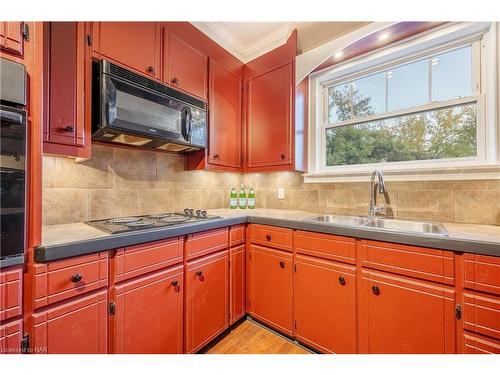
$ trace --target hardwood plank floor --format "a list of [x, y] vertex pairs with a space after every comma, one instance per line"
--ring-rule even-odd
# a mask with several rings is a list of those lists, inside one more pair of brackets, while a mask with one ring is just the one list
[[289, 341], [249, 320], [246, 320], [235, 328], [225, 337], [205, 352], [207, 354], [311, 354], [307, 350]]

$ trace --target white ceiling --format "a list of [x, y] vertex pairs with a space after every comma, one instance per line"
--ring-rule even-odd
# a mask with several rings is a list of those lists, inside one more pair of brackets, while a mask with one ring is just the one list
[[285, 43], [293, 30], [297, 28], [298, 36], [298, 49], [299, 53], [315, 47], [320, 44], [347, 33], [366, 24], [367, 23], [361, 22], [251, 22], [193, 22], [192, 24], [239, 59], [244, 63], [248, 62]]

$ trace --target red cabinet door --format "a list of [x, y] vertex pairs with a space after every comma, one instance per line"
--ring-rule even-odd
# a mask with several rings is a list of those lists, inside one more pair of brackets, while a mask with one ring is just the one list
[[0, 22], [0, 47], [1, 49], [15, 54], [21, 56], [23, 55], [23, 34], [24, 22]]
[[359, 352], [374, 354], [447, 354], [456, 352], [456, 335], [454, 309], [455, 305], [455, 292], [453, 288], [409, 278], [393, 276], [385, 273], [363, 270], [359, 290]]
[[[207, 90], [208, 60], [206, 56], [190, 46], [170, 32], [168, 38], [167, 37], [168, 32], [165, 29], [164, 34], [163, 58], [164, 64], [164, 82], [206, 101], [207, 95]], [[166, 43], [167, 38], [168, 39], [168, 49]]]
[[245, 245], [244, 245], [233, 248], [230, 249], [230, 324], [234, 323], [239, 319], [244, 316], [246, 311], [245, 306], [245, 287], [246, 289], [245, 280]]
[[305, 256], [298, 255], [295, 260], [294, 289], [295, 338], [325, 353], [352, 354], [356, 353], [356, 268], [338, 263]]
[[220, 333], [228, 327], [229, 315], [228, 297], [229, 293], [228, 283], [229, 279], [228, 270], [228, 249], [221, 252], [203, 257], [187, 263], [186, 280], [186, 316], [185, 320], [186, 328], [186, 352], [191, 353], [196, 352], [208, 343]]
[[250, 79], [248, 83], [247, 160], [247, 167], [252, 168], [287, 165], [292, 164], [292, 140], [293, 118], [292, 114], [294, 89], [293, 61], [285, 65], [258, 76]]
[[0, 355], [5, 354], [19, 354], [21, 351], [21, 343], [23, 334], [22, 325], [22, 319], [18, 319], [8, 323], [0, 324]]
[[113, 300], [116, 305], [116, 312], [114, 318], [114, 353], [129, 354], [182, 354], [183, 332], [183, 265], [151, 274], [119, 284], [114, 287]]
[[241, 78], [234, 75], [215, 62], [211, 61], [209, 67], [210, 80], [209, 97], [209, 163], [229, 167], [240, 168], [242, 159], [241, 150]]
[[21, 315], [22, 311], [22, 294], [23, 266], [15, 266], [7, 268], [0, 269], [0, 322]]
[[86, 80], [90, 78], [90, 70], [86, 78], [86, 69], [89, 63], [87, 47], [85, 43], [86, 24], [82, 22], [47, 22], [44, 27], [46, 73], [47, 85], [44, 97], [47, 113], [44, 123], [44, 151], [49, 153], [60, 154], [67, 156], [90, 157], [90, 129], [86, 129], [90, 122], [86, 124], [85, 105], [86, 92], [90, 93], [90, 86], [86, 84]]
[[83, 297], [76, 298], [33, 314], [30, 319], [30, 330], [33, 334], [30, 338], [30, 349], [32, 353], [63, 354], [107, 354], [107, 321], [108, 317], [107, 290], [103, 290]]
[[157, 24], [154, 22], [96, 22], [94, 25], [94, 33], [97, 37], [95, 48], [102, 58], [107, 58], [115, 61], [135, 70], [140, 73], [148, 75], [155, 78], [159, 78], [159, 41], [157, 29]]
[[292, 326], [293, 322], [292, 317], [292, 254], [255, 245], [251, 245], [249, 258], [250, 262], [250, 270], [251, 274], [249, 279], [250, 283], [249, 289], [250, 297], [250, 312], [253, 316], [274, 328], [287, 334], [292, 335]]

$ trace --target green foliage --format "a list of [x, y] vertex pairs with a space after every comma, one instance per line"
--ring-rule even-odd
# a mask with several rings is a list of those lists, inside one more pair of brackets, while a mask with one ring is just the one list
[[[327, 166], [405, 161], [455, 158], [473, 156], [477, 155], [476, 134], [476, 104], [469, 104], [446, 108], [430, 112], [416, 114], [395, 118], [328, 129], [326, 134], [327, 154]], [[369, 96], [365, 98], [357, 90], [353, 90], [350, 85], [346, 85], [341, 90], [329, 90], [329, 118], [344, 121], [353, 118], [367, 116], [373, 114]]]

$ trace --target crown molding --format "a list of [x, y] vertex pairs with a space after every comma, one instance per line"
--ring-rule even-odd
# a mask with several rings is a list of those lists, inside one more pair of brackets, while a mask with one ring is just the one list
[[248, 62], [286, 43], [287, 38], [288, 38], [293, 30], [291, 24], [288, 23], [276, 29], [262, 38], [254, 42], [247, 46], [243, 45], [235, 38], [222, 26], [217, 22], [192, 22], [193, 26], [194, 26], [229, 52], [244, 63]]

